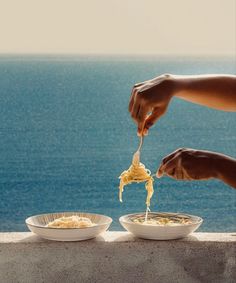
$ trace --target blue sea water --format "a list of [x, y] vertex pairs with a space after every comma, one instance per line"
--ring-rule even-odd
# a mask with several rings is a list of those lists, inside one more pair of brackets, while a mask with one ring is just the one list
[[[26, 217], [36, 214], [59, 211], [85, 211], [110, 215], [114, 220], [111, 229], [121, 229], [118, 219], [122, 214], [144, 211], [146, 192], [142, 184], [126, 186], [123, 196], [123, 204], [118, 201], [118, 175], [130, 165], [132, 155], [137, 148], [139, 142], [136, 133], [136, 127], [129, 115], [127, 108], [131, 89], [134, 83], [148, 79], [167, 72], [177, 74], [236, 73], [235, 61], [231, 58], [181, 58], [89, 56], [0, 56], [0, 63], [0, 201], [0, 231], [27, 231], [24, 221]], [[150, 132], [144, 143], [142, 154], [142, 162], [154, 173], [163, 157], [179, 147], [187, 147], [217, 151], [236, 157], [236, 113], [218, 111], [191, 104], [174, 98], [167, 113]], [[166, 177], [155, 181], [155, 193], [153, 197], [151, 209], [155, 211], [173, 211], [184, 212], [201, 216], [205, 219], [200, 231], [236, 231], [236, 191], [219, 181], [184, 182], [172, 180]]]

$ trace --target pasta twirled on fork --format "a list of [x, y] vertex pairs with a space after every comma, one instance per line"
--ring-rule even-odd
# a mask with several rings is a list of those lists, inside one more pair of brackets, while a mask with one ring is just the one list
[[154, 191], [153, 186], [153, 178], [152, 178], [150, 170], [146, 169], [144, 165], [140, 162], [133, 162], [129, 168], [129, 169], [122, 172], [119, 178], [120, 178], [119, 193], [119, 198], [122, 203], [122, 193], [124, 189], [124, 186], [134, 182], [138, 183], [142, 182], [146, 182], [145, 186], [147, 191], [147, 195], [146, 202], [147, 208], [149, 208], [151, 199]]

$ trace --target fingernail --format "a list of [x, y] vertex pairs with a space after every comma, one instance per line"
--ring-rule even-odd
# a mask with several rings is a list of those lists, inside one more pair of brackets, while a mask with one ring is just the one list
[[145, 128], [143, 131], [143, 135], [146, 136], [148, 135], [148, 129]]
[[164, 175], [163, 174], [159, 169], [156, 173], [156, 177], [159, 178], [160, 178]]

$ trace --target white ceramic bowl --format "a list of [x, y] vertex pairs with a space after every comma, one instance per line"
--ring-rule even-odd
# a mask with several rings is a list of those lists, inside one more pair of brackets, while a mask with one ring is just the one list
[[[51, 240], [60, 241], [79, 241], [94, 238], [103, 232], [107, 230], [112, 222], [112, 218], [104, 215], [94, 214], [90, 213], [74, 212], [64, 212], [62, 213], [54, 213], [38, 215], [29, 217], [25, 221], [30, 231], [34, 232], [34, 233], [43, 238]], [[52, 221], [63, 216], [71, 216], [73, 215], [77, 215], [81, 217], [85, 217], [89, 218], [92, 222], [96, 224], [95, 226], [83, 228], [51, 228], [45, 226]]]
[[152, 225], [135, 223], [130, 219], [134, 219], [137, 215], [145, 215], [145, 213], [138, 213], [121, 216], [119, 220], [121, 224], [125, 229], [133, 234], [137, 237], [146, 239], [159, 240], [166, 240], [177, 239], [185, 237], [196, 230], [200, 226], [203, 221], [203, 219], [197, 216], [190, 215], [186, 214], [175, 213], [157, 212], [151, 212], [150, 215], [153, 214], [163, 216], [180, 216], [187, 217], [191, 220], [192, 224], [178, 224], [174, 226], [162, 225]]

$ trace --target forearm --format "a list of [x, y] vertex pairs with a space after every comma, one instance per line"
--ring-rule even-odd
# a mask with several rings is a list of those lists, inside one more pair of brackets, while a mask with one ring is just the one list
[[232, 187], [236, 189], [236, 159], [234, 159], [228, 156], [223, 155], [219, 155], [217, 159], [218, 159], [216, 165], [217, 178], [221, 180]]
[[173, 82], [174, 87], [173, 96], [193, 103], [202, 105], [220, 110], [229, 111], [236, 111], [236, 76], [232, 75], [208, 75], [186, 76], [181, 76], [171, 75]]

